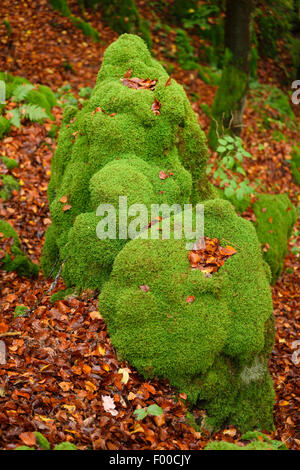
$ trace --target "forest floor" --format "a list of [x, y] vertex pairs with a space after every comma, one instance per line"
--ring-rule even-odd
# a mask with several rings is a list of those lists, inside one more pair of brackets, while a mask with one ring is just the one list
[[[150, 380], [146, 381], [127, 362], [119, 362], [109, 339], [103, 319], [97, 309], [96, 292], [84, 291], [82, 295], [51, 303], [49, 294], [45, 294], [52, 283], [40, 274], [36, 281], [20, 278], [14, 273], [1, 272], [1, 294], [0, 339], [5, 340], [8, 356], [6, 366], [0, 366], [0, 448], [11, 449], [24, 443], [30, 445], [33, 438], [32, 431], [41, 431], [52, 444], [68, 440], [75, 443], [81, 449], [203, 449], [210, 439], [222, 439], [231, 442], [240, 442], [241, 435], [232, 425], [211, 436], [198, 432], [186, 422], [187, 403], [184, 395], [179, 395], [166, 381]], [[117, 38], [116, 34], [102, 23], [98, 13], [89, 19], [101, 34], [101, 43], [95, 43], [72, 25], [71, 21], [51, 9], [46, 0], [15, 2], [3, 0], [1, 7], [10, 21], [12, 33], [8, 40], [3, 24], [0, 25], [0, 69], [28, 78], [33, 83], [48, 85], [55, 91], [68, 82], [76, 93], [81, 87], [94, 86], [105, 48]], [[0, 141], [0, 153], [17, 160], [20, 164], [11, 173], [21, 181], [21, 190], [14, 193], [10, 200], [0, 205], [0, 216], [12, 223], [19, 235], [24, 250], [33, 261], [39, 262], [45, 231], [50, 223], [47, 200], [47, 187], [50, 176], [51, 161], [57, 142], [46, 134], [54, 123], [49, 120], [42, 124], [28, 122], [19, 129], [14, 128], [9, 136]], [[272, 438], [284, 441], [289, 449], [300, 449], [299, 400], [297, 393], [298, 368], [294, 359], [299, 322], [299, 256], [289, 250], [283, 273], [272, 289], [276, 322], [276, 342], [270, 360], [270, 367], [276, 392], [274, 415], [276, 430], [271, 434]], [[242, 136], [247, 150], [254, 156], [248, 160], [246, 169], [250, 181], [260, 178], [263, 183], [265, 192], [287, 192], [295, 205], [300, 202], [300, 197], [289, 170], [290, 148], [299, 142], [299, 133], [294, 129], [284, 129], [287, 141], [274, 141], [271, 134], [276, 127], [265, 129], [256, 109], [248, 105], [245, 112]], [[201, 102], [211, 105], [216, 88], [202, 82], [195, 71], [185, 71], [174, 62], [175, 68], [171, 76], [184, 86], [190, 98], [201, 97], [191, 101], [203, 130], [208, 131], [209, 121], [200, 106]], [[259, 77], [261, 81], [280, 85], [281, 68], [269, 60], [259, 64]], [[156, 403], [164, 409], [163, 417], [149, 417], [137, 422], [133, 415], [134, 409]], [[156, 57], [162, 59], [166, 47], [173, 47], [172, 34], [167, 38], [153, 31], [153, 46]], [[13, 319], [15, 306], [23, 304], [31, 308], [39, 301], [31, 316]], [[104, 410], [102, 396], [113, 396], [118, 414], [114, 416]], [[61, 123], [62, 109], [56, 106], [54, 113], [57, 125]], [[145, 16], [152, 17], [144, 2], [139, 2]], [[61, 279], [52, 294], [65, 287]], [[288, 248], [296, 245], [300, 238], [293, 237]], [[200, 417], [203, 411], [194, 411], [195, 418]], [[64, 63], [71, 64], [71, 70], [66, 70]], [[70, 3], [76, 13], [75, 2]]]

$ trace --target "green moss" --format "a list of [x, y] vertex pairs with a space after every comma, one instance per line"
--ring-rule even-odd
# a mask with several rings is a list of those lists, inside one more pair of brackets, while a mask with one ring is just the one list
[[291, 170], [294, 180], [299, 187], [300, 185], [300, 148], [295, 146], [294, 146], [291, 154], [292, 158], [291, 163]]
[[[107, 48], [91, 97], [79, 111], [74, 107], [65, 108], [57, 149], [53, 159], [49, 195], [52, 224], [47, 231], [42, 260], [43, 270], [47, 276], [59, 258], [54, 274], [63, 261], [62, 276], [68, 287], [103, 289], [100, 298], [100, 309], [107, 322], [111, 339], [119, 355], [129, 361], [146, 377], [158, 376], [169, 379], [171, 384], [187, 394], [191, 405], [196, 404], [208, 412], [201, 427], [213, 429], [228, 421], [244, 429], [254, 428], [271, 429], [274, 393], [267, 366], [267, 357], [273, 344], [274, 334], [268, 267], [262, 258], [260, 247], [253, 224], [237, 216], [231, 204], [216, 197], [216, 192], [206, 179], [207, 150], [205, 138], [182, 87], [173, 80], [166, 86], [169, 78], [162, 66], [152, 58], [144, 42], [136, 36], [125, 34]], [[148, 209], [148, 215], [140, 223], [145, 237], [150, 219], [149, 209], [152, 204], [184, 204], [205, 201], [205, 236], [218, 238], [223, 245], [233, 245], [237, 251], [213, 277], [206, 277], [201, 271], [190, 268], [184, 239], [174, 239], [174, 227], [178, 223], [177, 215], [153, 225], [158, 239], [137, 238], [131, 241], [118, 237], [119, 196], [127, 196], [127, 205], [142, 204]], [[102, 216], [96, 214], [98, 206], [105, 203], [116, 207], [116, 238], [99, 239], [95, 233]], [[121, 82], [130, 68], [134, 77], [156, 80], [155, 90], [129, 88]], [[160, 227], [169, 221], [171, 225], [171, 239], [160, 239]], [[159, 114], [154, 114], [151, 108], [156, 97], [160, 104]], [[129, 227], [134, 218], [130, 214], [124, 227]], [[187, 303], [186, 298], [195, 295], [195, 302]], [[144, 292], [140, 285], [148, 285], [151, 290]]]
[[258, 196], [258, 201], [254, 203], [253, 208], [256, 218], [255, 226], [258, 238], [264, 250], [265, 247], [264, 258], [271, 268], [272, 276], [272, 283], [275, 283], [283, 269], [285, 257], [287, 253], [287, 245], [288, 239], [291, 233], [296, 220], [296, 210], [286, 194], [275, 195], [263, 194]]
[[[257, 194], [258, 200], [252, 205], [256, 220], [254, 224], [263, 252], [264, 259], [268, 264], [271, 270], [271, 283], [274, 284], [277, 280], [282, 272], [287, 251], [287, 244], [296, 220], [296, 210], [286, 194], [273, 195], [269, 194]], [[250, 198], [245, 198], [241, 201], [237, 201], [236, 197], [227, 198], [222, 190], [218, 189], [218, 196], [231, 202], [235, 208], [237, 212], [242, 213], [251, 206]]]
[[18, 166], [18, 162], [14, 159], [6, 157], [7, 156], [2, 155], [0, 158], [7, 168], [7, 169], [11, 170], [17, 167]]
[[40, 86], [39, 85], [38, 90], [31, 90], [26, 97], [26, 102], [37, 105], [44, 109], [47, 115], [52, 119], [54, 119], [54, 117], [52, 113], [51, 112], [52, 107], [56, 105], [57, 104], [55, 96], [52, 91], [48, 87], [44, 86]]
[[248, 432], [241, 437], [242, 440], [251, 442], [243, 446], [238, 444], [231, 443], [224, 441], [212, 441], [206, 446], [204, 450], [266, 450], [287, 450], [286, 445], [280, 441], [272, 440], [264, 434], [259, 432]]
[[[191, 404], [196, 403], [207, 411], [207, 417], [203, 423], [204, 428], [217, 428], [227, 421], [238, 426], [241, 430], [254, 429], [273, 429], [272, 410], [274, 394], [267, 366], [266, 351], [273, 342], [274, 331], [266, 326], [272, 317], [272, 304], [268, 278], [254, 228], [249, 222], [238, 217], [229, 202], [217, 200], [205, 202], [205, 236], [219, 238], [224, 245], [230, 244], [239, 252], [228, 259], [223, 267], [210, 278], [205, 277], [201, 271], [190, 269], [184, 240], [131, 240], [116, 257], [109, 282], [105, 284], [99, 300], [99, 308], [107, 323], [111, 339], [119, 355], [130, 362], [146, 377], [158, 376], [166, 378], [181, 391], [186, 393]], [[150, 291], [142, 292], [139, 285], [149, 285]], [[191, 295], [196, 296], [193, 303], [186, 303], [186, 298]]]
[[[65, 109], [56, 152], [52, 164], [52, 171], [48, 194], [53, 225], [47, 232], [42, 261], [44, 272], [48, 274], [60, 250], [62, 259], [67, 259], [63, 272], [64, 279], [72, 285], [94, 288], [99, 287], [108, 278], [114, 258], [126, 241], [120, 240], [99, 240], [96, 235], [96, 227], [100, 219], [94, 213], [100, 203], [118, 204], [118, 196], [128, 196], [128, 204], [143, 203], [149, 208], [152, 203], [184, 204], [211, 196], [213, 191], [206, 178], [205, 169], [207, 154], [204, 135], [182, 87], [172, 80], [170, 86], [165, 86], [168, 76], [160, 64], [152, 58], [145, 44], [138, 36], [124, 34], [106, 50], [95, 88], [81, 110], [70, 106]], [[133, 77], [157, 79], [155, 91], [131, 89], [123, 85], [121, 79], [130, 67]], [[161, 102], [160, 115], [155, 115], [151, 109], [155, 97]], [[71, 209], [63, 211], [64, 204], [59, 201], [65, 195]], [[173, 174], [165, 180], [158, 178], [161, 171]], [[106, 112], [95, 111], [99, 107]]]
[[57, 292], [51, 296], [51, 302], [54, 303], [58, 300], [62, 300], [66, 298], [74, 293], [74, 288], [66, 288], [68, 289], [61, 290]]
[[1, 235], [0, 242], [5, 242], [4, 239], [12, 237], [13, 239], [13, 243], [10, 248], [10, 252], [5, 252], [5, 256], [0, 259], [1, 268], [8, 272], [15, 271], [17, 272], [19, 276], [26, 277], [36, 277], [39, 272], [39, 266], [35, 264], [25, 255], [21, 249], [20, 241], [17, 234], [11, 225], [4, 220], [0, 220], [0, 231]]
[[17, 179], [10, 175], [5, 174], [7, 175], [0, 175], [1, 186], [0, 187], [0, 196], [4, 201], [10, 199], [11, 195], [12, 195], [12, 191], [17, 190], [17, 192], [20, 188], [20, 185]]
[[9, 121], [5, 118], [2, 116], [0, 116], [0, 139], [2, 138], [4, 134], [7, 134], [10, 130], [11, 126]]
[[218, 138], [217, 131], [221, 137], [222, 136], [224, 127], [225, 134], [229, 132], [227, 129], [234, 112], [238, 109], [239, 104], [243, 99], [246, 93], [248, 85], [248, 75], [232, 64], [230, 63], [224, 67], [222, 74], [221, 82], [215, 97], [212, 108], [212, 117], [208, 137], [209, 143], [212, 149], [216, 148]]

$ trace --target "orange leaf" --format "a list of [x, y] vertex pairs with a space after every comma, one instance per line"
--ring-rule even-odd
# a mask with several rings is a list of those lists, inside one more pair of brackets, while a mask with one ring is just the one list
[[36, 443], [36, 437], [34, 433], [35, 432], [22, 432], [19, 437], [23, 442], [25, 445], [30, 446], [34, 446]]

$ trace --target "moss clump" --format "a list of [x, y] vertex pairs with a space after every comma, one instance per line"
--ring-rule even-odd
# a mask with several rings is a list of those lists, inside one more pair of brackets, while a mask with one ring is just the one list
[[212, 149], [215, 149], [218, 141], [217, 131], [221, 137], [224, 128], [225, 134], [229, 132], [228, 128], [230, 121], [235, 114], [235, 113], [239, 108], [245, 97], [248, 86], [248, 75], [232, 64], [230, 63], [224, 67], [220, 84], [217, 91], [212, 108], [212, 117], [208, 137], [209, 143]]
[[283, 442], [271, 439], [263, 433], [257, 432], [249, 432], [243, 435], [242, 435], [241, 439], [247, 441], [252, 441], [244, 446], [236, 444], [223, 441], [212, 441], [206, 446], [204, 450], [266, 450], [287, 450], [286, 446]]
[[21, 249], [20, 241], [17, 234], [11, 225], [4, 220], [0, 220], [0, 233], [1, 253], [1, 257], [0, 262], [1, 268], [8, 272], [15, 271], [17, 272], [19, 276], [26, 277], [37, 277], [39, 270], [39, 266], [35, 264], [25, 255]]
[[[296, 221], [296, 210], [286, 194], [273, 195], [267, 194], [258, 194], [256, 203], [254, 202], [252, 207], [255, 215], [256, 221], [254, 225], [262, 248], [264, 260], [269, 264], [272, 276], [271, 283], [274, 284], [277, 280], [282, 272], [287, 251], [287, 247], [288, 239], [292, 233], [292, 229]], [[218, 189], [218, 196], [231, 202], [237, 212], [241, 213], [251, 207], [251, 203], [250, 198], [246, 198], [239, 202], [235, 197], [227, 198], [222, 190]]]
[[0, 116], [0, 139], [2, 138], [4, 134], [6, 134], [10, 131], [11, 125], [9, 121], [5, 118], [2, 116]]
[[[269, 266], [263, 261], [254, 226], [238, 217], [229, 202], [214, 198], [216, 193], [208, 183], [205, 171], [207, 156], [205, 139], [182, 87], [169, 77], [160, 64], [152, 58], [145, 44], [139, 37], [125, 34], [106, 50], [95, 87], [80, 111], [70, 106], [65, 109], [56, 152], [53, 159], [49, 195], [52, 224], [47, 231], [42, 260], [43, 270], [47, 276], [58, 258], [63, 262], [62, 276], [67, 285], [78, 288], [103, 289], [100, 298], [100, 309], [107, 322], [112, 341], [121, 357], [127, 358], [144, 376], [168, 378], [173, 385], [188, 395], [189, 402], [206, 409], [207, 415], [202, 424], [205, 429], [216, 428], [228, 421], [243, 429], [272, 429], [273, 388], [267, 366], [267, 358], [272, 348], [274, 336]], [[155, 204], [183, 204], [205, 202], [205, 236], [219, 239], [222, 245], [232, 245], [238, 253], [229, 258], [217, 273], [207, 278], [200, 270], [190, 268], [185, 239], [176, 239], [175, 234], [179, 215], [167, 218], [151, 227], [158, 237], [149, 239], [150, 205]], [[119, 237], [120, 196], [127, 196], [127, 207], [140, 203], [149, 210], [139, 222], [141, 237], [128, 242], [127, 235]], [[107, 204], [116, 209], [116, 236], [99, 240], [96, 231], [106, 218], [96, 211], [100, 204]], [[153, 85], [135, 89], [128, 85], [135, 83], [130, 77], [146, 80]], [[171, 239], [160, 239], [161, 229], [169, 220], [171, 227]], [[136, 216], [129, 213], [123, 228], [129, 229]], [[185, 301], [192, 296], [193, 302]]]
[[294, 180], [299, 187], [300, 185], [300, 148], [295, 146], [294, 146], [291, 154], [292, 158], [291, 163], [291, 170]]
[[283, 269], [285, 257], [287, 253], [287, 243], [292, 231], [294, 225], [296, 221], [296, 210], [286, 194], [274, 195], [262, 194], [258, 196], [258, 200], [254, 203], [253, 208], [256, 218], [255, 226], [258, 238], [262, 246], [264, 253], [264, 258], [271, 268], [272, 276], [272, 283], [275, 283]]
[[54, 303], [58, 300], [62, 300], [66, 298], [74, 293], [74, 288], [66, 288], [68, 289], [61, 290], [57, 292], [51, 296], [51, 302]]
[[4, 163], [7, 169], [11, 170], [17, 167], [18, 167], [18, 163], [15, 159], [9, 158], [3, 155], [1, 156], [0, 157], [1, 161]]
[[[153, 203], [183, 204], [211, 197], [213, 193], [205, 174], [207, 155], [205, 136], [199, 126], [183, 88], [173, 80], [166, 86], [169, 77], [161, 65], [152, 58], [143, 40], [134, 35], [124, 34], [105, 51], [103, 63], [98, 75], [97, 82], [89, 100], [85, 102], [81, 111], [70, 106], [65, 109], [56, 152], [52, 162], [51, 180], [49, 186], [50, 211], [53, 223], [47, 231], [42, 260], [43, 271], [48, 275], [59, 251], [62, 260], [66, 259], [62, 274], [65, 281], [80, 288], [99, 288], [108, 277], [115, 257], [127, 240], [99, 240], [96, 235], [96, 227], [100, 220], [95, 211], [100, 203], [117, 204], [119, 196], [128, 196], [128, 206], [134, 203], [144, 203], [148, 208]], [[136, 90], [126, 86], [121, 81], [130, 68], [134, 78], [157, 80], [154, 91], [147, 89]], [[159, 115], [155, 115], [151, 108], [156, 97], [161, 104]], [[67, 198], [69, 209], [64, 211], [63, 198]], [[169, 175], [165, 180], [159, 177], [161, 171]]]
[[13, 191], [16, 190], [18, 191], [20, 189], [20, 185], [17, 179], [10, 175], [0, 175], [0, 180], [1, 184], [0, 189], [0, 198], [4, 200], [4, 201], [10, 199], [11, 196]]
[[[190, 403], [206, 409], [208, 415], [202, 424], [205, 429], [213, 429], [220, 426], [226, 421], [237, 426], [244, 431], [248, 429], [273, 429], [272, 412], [274, 393], [267, 365], [267, 357], [272, 348], [274, 335], [272, 303], [269, 285], [269, 268], [263, 261], [254, 227], [247, 221], [240, 218], [236, 215], [230, 203], [216, 199], [205, 203], [205, 236], [218, 238], [224, 245], [230, 244], [237, 250], [237, 254], [229, 258], [217, 273], [207, 278], [201, 271], [191, 269], [184, 240], [136, 239], [128, 243], [116, 257], [110, 279], [105, 285], [99, 299], [100, 310], [107, 323], [112, 342], [121, 357], [129, 361], [146, 377], [156, 376], [168, 378], [171, 384], [187, 394]], [[191, 295], [196, 299], [190, 304], [185, 301]], [[145, 293], [141, 287], [145, 284], [151, 288]]]

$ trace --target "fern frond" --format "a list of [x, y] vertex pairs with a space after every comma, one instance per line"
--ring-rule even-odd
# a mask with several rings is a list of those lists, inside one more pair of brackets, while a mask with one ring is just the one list
[[16, 87], [13, 91], [13, 96], [14, 100], [18, 102], [24, 100], [28, 94], [33, 88], [34, 90], [34, 85], [28, 84], [23, 84], [16, 86]]
[[21, 115], [27, 118], [31, 121], [37, 121], [45, 119], [49, 118], [48, 117], [44, 109], [37, 105], [33, 104], [27, 104], [21, 107]]

